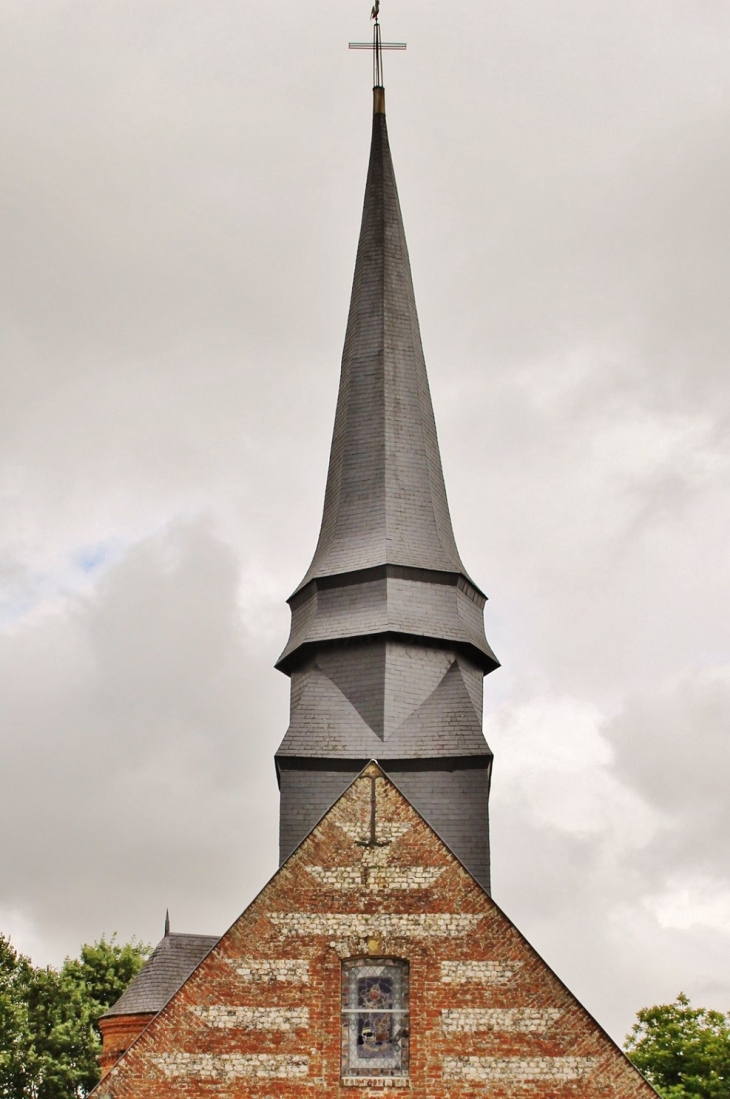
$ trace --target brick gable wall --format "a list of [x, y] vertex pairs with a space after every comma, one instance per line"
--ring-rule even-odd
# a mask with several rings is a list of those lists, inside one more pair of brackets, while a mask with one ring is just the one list
[[[394, 1087], [426, 1099], [537, 1097], [541, 1099], [650, 1099], [654, 1092], [388, 779], [372, 764], [344, 794], [98, 1087], [96, 1099], [201, 1099], [205, 1096], [262, 1099], [303, 1099], [314, 1092], [336, 1099], [363, 1099]], [[407, 958], [410, 968], [410, 1079], [341, 1081], [341, 959], [363, 955]], [[373, 783], [376, 791], [375, 838], [379, 846], [370, 846]]]

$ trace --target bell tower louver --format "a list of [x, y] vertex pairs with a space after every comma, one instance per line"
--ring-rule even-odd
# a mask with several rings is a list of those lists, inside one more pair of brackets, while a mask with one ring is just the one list
[[498, 663], [483, 633], [484, 596], [463, 567], [454, 539], [419, 328], [406, 241], [388, 139], [383, 87], [375, 87], [372, 143], [320, 535], [312, 563], [289, 602], [292, 614], [291, 636], [276, 666], [291, 677], [291, 723], [276, 756], [280, 790], [280, 854], [283, 862], [370, 759], [375, 759], [484, 887], [489, 889], [489, 837], [488, 804], [492, 755], [482, 733], [482, 680]]

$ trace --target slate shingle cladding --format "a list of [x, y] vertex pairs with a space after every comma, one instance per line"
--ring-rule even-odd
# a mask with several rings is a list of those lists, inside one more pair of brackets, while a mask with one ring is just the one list
[[159, 943], [145, 965], [120, 998], [103, 1017], [129, 1015], [139, 1015], [159, 1012], [217, 942], [219, 937], [176, 933], [169, 933]]
[[315, 555], [300, 589], [314, 578], [352, 572], [388, 563], [465, 574], [453, 535], [445, 489], [406, 244], [384, 113], [374, 113], [372, 143], [362, 222], [342, 364], [341, 377], [321, 531]]
[[453, 535], [415, 303], [409, 260], [381, 97], [376, 95], [369, 168], [345, 345], [320, 536], [311, 566], [291, 599], [292, 631], [277, 666], [291, 677], [291, 720], [276, 757], [281, 791], [280, 855], [285, 859], [369, 758], [374, 758], [407, 785], [413, 801], [485, 887], [489, 886], [488, 800], [492, 756], [482, 732], [482, 677], [499, 665], [483, 633], [484, 596], [465, 571]]

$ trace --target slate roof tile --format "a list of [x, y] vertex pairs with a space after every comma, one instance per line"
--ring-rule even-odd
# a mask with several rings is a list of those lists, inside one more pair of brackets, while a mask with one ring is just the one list
[[217, 942], [219, 937], [177, 933], [170, 933], [161, 940], [144, 966], [119, 999], [108, 1011], [104, 1017], [159, 1012]]

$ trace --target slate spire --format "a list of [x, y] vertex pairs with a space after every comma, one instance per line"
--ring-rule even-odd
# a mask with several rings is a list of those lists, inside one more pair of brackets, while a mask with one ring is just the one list
[[374, 112], [369, 170], [346, 337], [321, 531], [314, 558], [301, 586], [313, 578], [387, 565], [465, 573], [455, 542], [449, 512], [414, 295], [410, 265], [389, 143], [385, 112], [381, 109]]
[[483, 633], [484, 596], [465, 571], [453, 535], [415, 302], [408, 252], [388, 138], [383, 87], [376, 86], [369, 167], [348, 321], [320, 536], [310, 568], [289, 601], [292, 612], [291, 636], [277, 666], [292, 677], [291, 725], [276, 757], [281, 790], [281, 857], [285, 858], [368, 759], [376, 758], [482, 882], [488, 886], [487, 808], [491, 754], [481, 731], [482, 677], [499, 665]]

